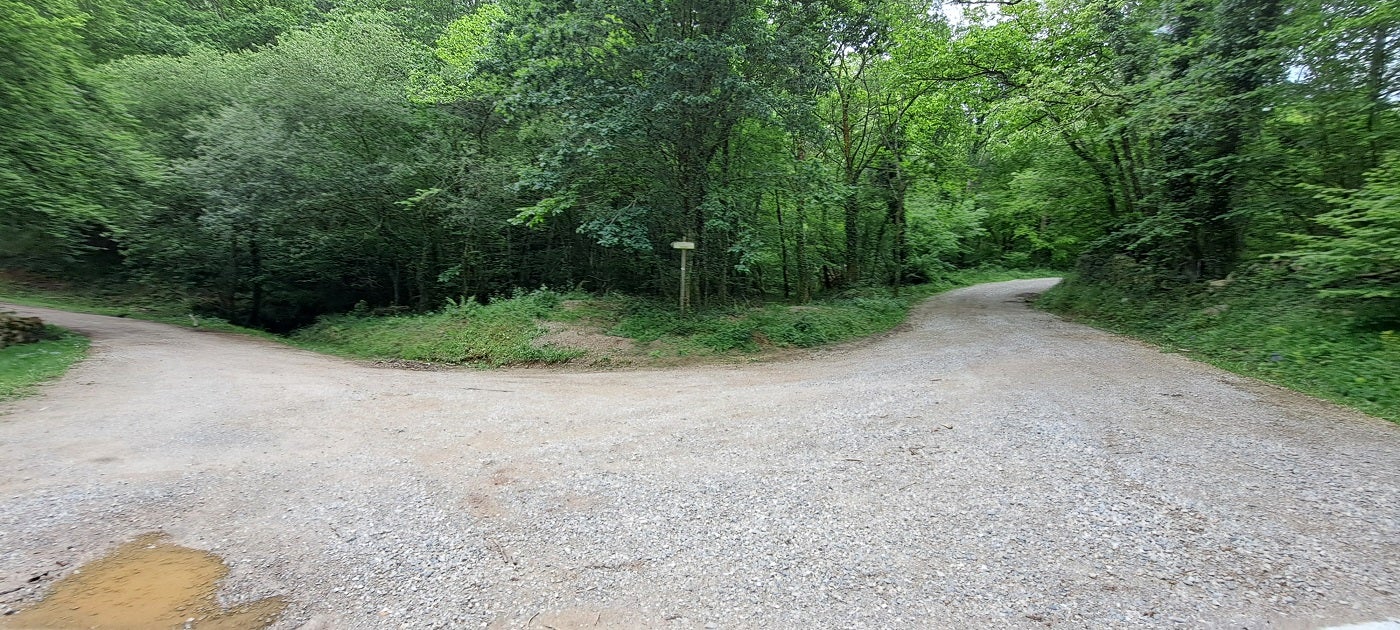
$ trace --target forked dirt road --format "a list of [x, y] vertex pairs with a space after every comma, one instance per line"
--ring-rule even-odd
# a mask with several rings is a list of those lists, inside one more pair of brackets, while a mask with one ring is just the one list
[[21, 608], [72, 568], [146, 532], [164, 531], [184, 545], [221, 554], [232, 566], [225, 603], [281, 594], [292, 601], [277, 627], [312, 627], [989, 628], [1099, 627], [1304, 628], [1400, 616], [1400, 427], [1028, 309], [1017, 296], [1050, 287], [1051, 279], [981, 285], [927, 301], [900, 331], [879, 340], [774, 363], [665, 370], [580, 373], [541, 370], [416, 372], [374, 368], [256, 340], [135, 321], [16, 307], [94, 337], [92, 357], [38, 396], [1, 408], [0, 446], [0, 601]]

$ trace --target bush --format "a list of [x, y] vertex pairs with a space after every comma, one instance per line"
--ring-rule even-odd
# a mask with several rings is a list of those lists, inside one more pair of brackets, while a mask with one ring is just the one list
[[1301, 244], [1300, 249], [1275, 256], [1291, 260], [1323, 296], [1344, 298], [1378, 306], [1381, 311], [1389, 313], [1392, 321], [1400, 320], [1400, 154], [1391, 154], [1382, 166], [1369, 172], [1366, 184], [1357, 190], [1317, 189], [1318, 197], [1335, 208], [1313, 219], [1331, 233], [1317, 236], [1294, 235]]
[[518, 291], [510, 298], [498, 297], [485, 306], [472, 299], [450, 300], [444, 309], [436, 313], [414, 315], [370, 316], [355, 313], [321, 318], [316, 324], [295, 332], [290, 338], [297, 345], [334, 354], [373, 359], [398, 359], [439, 363], [496, 366], [512, 364], [550, 363], [565, 361], [578, 355], [578, 351], [532, 345], [532, 341], [545, 331], [537, 322], [560, 304], [562, 297], [546, 288], [534, 291]]

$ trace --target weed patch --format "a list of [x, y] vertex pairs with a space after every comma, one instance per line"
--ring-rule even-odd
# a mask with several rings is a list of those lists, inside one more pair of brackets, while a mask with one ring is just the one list
[[33, 393], [40, 383], [59, 377], [67, 371], [71, 365], [83, 357], [89, 346], [89, 340], [81, 335], [53, 326], [45, 326], [45, 339], [37, 342], [14, 345], [0, 349], [0, 401], [16, 399]]
[[630, 338], [654, 348], [653, 353], [683, 356], [758, 352], [766, 348], [806, 348], [845, 341], [889, 331], [902, 322], [914, 305], [934, 294], [955, 288], [986, 282], [1052, 276], [1055, 272], [978, 269], [953, 272], [925, 284], [903, 287], [897, 294], [884, 287], [866, 287], [850, 290], [840, 295], [803, 305], [769, 304], [754, 306], [710, 309], [682, 315], [669, 303], [628, 297], [612, 296], [590, 300], [576, 310], [611, 334]]
[[[618, 364], [634, 365], [656, 359], [756, 354], [773, 348], [807, 348], [888, 332], [904, 320], [910, 308], [931, 295], [954, 288], [986, 282], [1057, 275], [1053, 272], [980, 269], [950, 272], [927, 283], [903, 288], [896, 294], [883, 287], [862, 287], [804, 305], [773, 303], [708, 309], [682, 316], [671, 302], [627, 296], [562, 295], [545, 289], [499, 297], [484, 305], [470, 299], [449, 301], [440, 311], [425, 314], [373, 315], [366, 309], [326, 317], [285, 337], [235, 326], [214, 318], [192, 318], [178, 296], [155, 296], [116, 290], [97, 294], [32, 287], [0, 281], [0, 299], [27, 305], [143, 319], [179, 325], [238, 332], [283, 341], [302, 348], [352, 358], [494, 367], [498, 366], [560, 363], [583, 357], [587, 350], [550, 345], [539, 338], [548, 332], [541, 322], [562, 322], [633, 340], [640, 347]], [[592, 357], [610, 365], [614, 357]]]
[[486, 366], [564, 362], [579, 355], [580, 351], [550, 347], [537, 347], [531, 342], [546, 331], [537, 321], [559, 307], [561, 297], [552, 291], [540, 290], [481, 305], [471, 300], [452, 303], [438, 313], [381, 317], [353, 314], [324, 317], [315, 324], [292, 333], [291, 340], [297, 346], [343, 356]]

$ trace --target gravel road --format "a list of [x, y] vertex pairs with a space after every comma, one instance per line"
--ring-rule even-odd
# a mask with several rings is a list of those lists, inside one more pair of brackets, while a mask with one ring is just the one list
[[114, 318], [9, 306], [93, 336], [93, 356], [37, 396], [0, 408], [0, 606], [22, 607], [71, 569], [147, 531], [167, 531], [178, 543], [224, 555], [233, 570], [222, 595], [230, 603], [279, 594], [292, 600], [277, 628], [489, 627], [738, 628], [1306, 628], [1400, 617], [1400, 427], [1027, 308], [1021, 297], [1053, 285], [1049, 279], [988, 284], [951, 292], [924, 303], [901, 329], [880, 339], [770, 363], [645, 371], [575, 372], [544, 370], [417, 372], [366, 366], [249, 338]]

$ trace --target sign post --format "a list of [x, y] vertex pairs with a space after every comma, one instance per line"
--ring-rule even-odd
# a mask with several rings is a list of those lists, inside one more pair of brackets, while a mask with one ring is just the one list
[[676, 241], [671, 244], [672, 247], [681, 251], [680, 294], [680, 309], [682, 313], [687, 312], [690, 306], [688, 277], [689, 265], [689, 254], [691, 250], [695, 249], [695, 243], [691, 241]]

